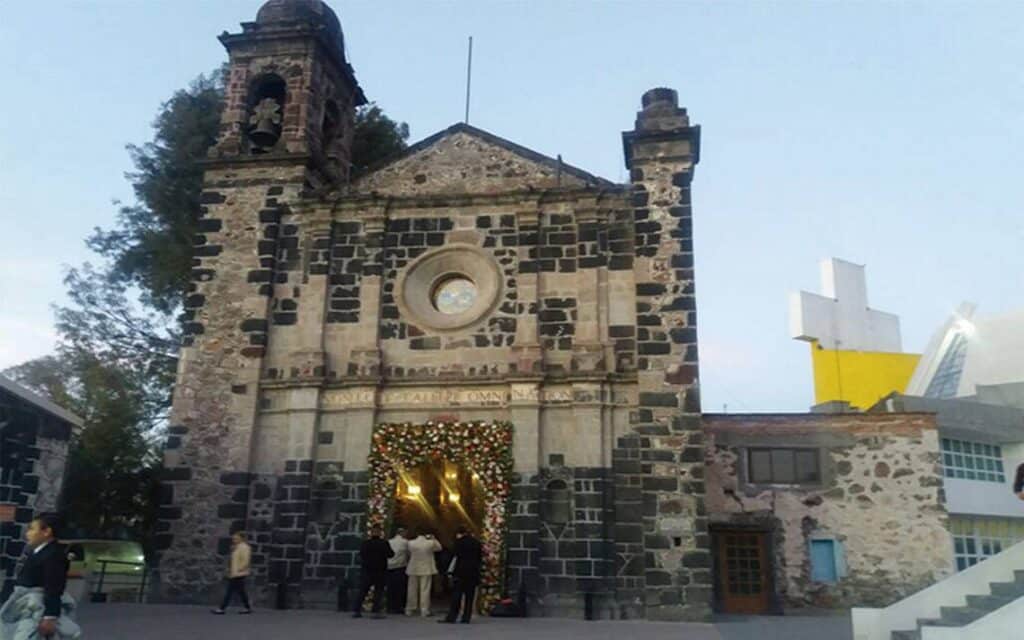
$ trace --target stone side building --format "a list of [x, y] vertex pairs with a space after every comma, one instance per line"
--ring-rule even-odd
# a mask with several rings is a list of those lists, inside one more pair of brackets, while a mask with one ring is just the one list
[[[710, 614], [711, 572], [704, 494], [704, 437], [700, 423], [690, 190], [701, 138], [671, 89], [655, 89], [644, 94], [634, 128], [621, 135], [630, 184], [616, 184], [463, 123], [437, 133], [356, 181], [349, 174], [354, 109], [366, 101], [345, 56], [339, 19], [321, 0], [269, 0], [240, 32], [219, 37], [229, 53], [229, 76], [220, 137], [207, 162], [186, 329], [175, 392], [161, 508], [159, 590], [170, 600], [205, 600], [220, 583], [230, 531], [244, 529], [253, 533], [256, 582], [271, 590], [283, 585], [294, 606], [333, 602], [338, 582], [354, 579], [358, 543], [367, 530], [368, 504], [393, 497], [373, 495], [369, 455], [397, 444], [374, 440], [377, 424], [406, 424], [418, 433], [465, 421], [512, 423], [512, 474], [494, 485], [508, 488], [510, 499], [486, 513], [506, 525], [502, 539], [484, 541], [500, 551], [502, 575], [492, 588], [512, 596], [524, 589], [551, 612], [581, 608], [584, 593], [592, 593], [600, 616], [701, 620]], [[402, 477], [409, 496], [422, 489]], [[438, 499], [459, 503], [451, 490]], [[455, 468], [452, 478], [477, 470]]]
[[806, 607], [886, 606], [952, 573], [952, 544], [947, 525], [935, 414], [919, 413], [885, 414], [796, 414], [704, 415], [707, 450], [707, 501], [715, 569], [714, 602], [716, 610], [781, 613], [784, 609]]
[[26, 548], [23, 539], [25, 528], [36, 514], [56, 511], [63, 484], [71, 438], [82, 426], [82, 419], [0, 375], [0, 577], [3, 581], [0, 599], [5, 599], [13, 588], [16, 564]]

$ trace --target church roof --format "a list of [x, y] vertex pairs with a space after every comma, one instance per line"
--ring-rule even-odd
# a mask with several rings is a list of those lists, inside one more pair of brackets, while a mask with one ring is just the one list
[[[465, 186], [472, 180], [480, 190], [500, 189], [514, 183], [537, 187], [550, 186], [564, 179], [566, 183], [581, 186], [614, 186], [615, 183], [496, 135], [464, 123], [459, 123], [421, 140], [400, 153], [385, 160], [354, 181], [353, 186], [358, 190], [369, 189], [387, 191], [397, 187], [401, 190], [422, 193], [433, 190], [442, 190], [444, 178], [450, 190], [453, 182], [460, 182]], [[442, 177], [426, 174], [442, 172], [440, 168], [447, 169], [447, 174]], [[458, 167], [463, 169], [461, 179], [453, 171]], [[453, 143], [454, 139], [472, 144]], [[408, 180], [414, 179], [415, 185]]]

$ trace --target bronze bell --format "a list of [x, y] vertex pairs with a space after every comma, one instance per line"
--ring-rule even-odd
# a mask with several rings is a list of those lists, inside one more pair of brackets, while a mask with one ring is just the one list
[[256, 106], [249, 122], [256, 125], [249, 133], [250, 140], [257, 146], [267, 148], [274, 146], [280, 137], [279, 123], [281, 122], [281, 117], [279, 112], [280, 106], [276, 101], [270, 98], [265, 98]]

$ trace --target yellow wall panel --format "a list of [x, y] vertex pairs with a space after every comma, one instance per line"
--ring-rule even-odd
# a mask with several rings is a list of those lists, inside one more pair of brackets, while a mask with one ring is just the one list
[[817, 404], [833, 401], [846, 401], [852, 406], [864, 410], [892, 391], [904, 392], [920, 358], [920, 354], [833, 350], [821, 348], [818, 342], [812, 342], [811, 347], [815, 388], [815, 400]]

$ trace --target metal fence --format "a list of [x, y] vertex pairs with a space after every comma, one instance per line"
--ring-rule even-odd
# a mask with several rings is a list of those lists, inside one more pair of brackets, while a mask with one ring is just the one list
[[139, 563], [111, 560], [97, 560], [101, 570], [87, 577], [91, 602], [125, 601], [144, 602], [149, 575], [149, 568], [143, 563]]

